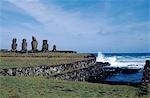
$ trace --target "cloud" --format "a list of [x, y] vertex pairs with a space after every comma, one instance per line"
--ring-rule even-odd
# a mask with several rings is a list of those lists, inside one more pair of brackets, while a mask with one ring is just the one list
[[[80, 19], [80, 16], [77, 15], [73, 13], [69, 13], [63, 10], [58, 6], [50, 4], [49, 7], [47, 7], [40, 2], [39, 1], [33, 2], [32, 3], [28, 1], [24, 1], [18, 2], [18, 0], [9, 0], [9, 2], [15, 5], [23, 10], [31, 16], [33, 17], [44, 26], [47, 31], [53, 31], [61, 33], [61, 32], [70, 33], [83, 33], [91, 31], [93, 31], [94, 28], [92, 28], [93, 26], [89, 23], [87, 23], [84, 19]], [[58, 27], [57, 28], [57, 29], [54, 28]]]
[[[14, 6], [16, 6], [11, 9], [6, 9], [17, 13], [21, 13], [25, 16], [29, 16], [33, 18], [36, 21], [31, 21], [22, 17], [24, 20], [23, 22], [17, 20], [17, 23], [13, 22], [11, 26], [10, 27], [6, 26], [2, 26], [4, 27], [0, 30], [2, 32], [8, 32], [4, 34], [6, 35], [9, 32], [13, 32], [13, 35], [18, 36], [16, 37], [22, 36], [27, 37], [30, 42], [30, 36], [34, 35], [40, 40], [44, 39], [48, 39], [50, 43], [55, 43], [60, 45], [60, 47], [67, 47], [77, 50], [75, 49], [82, 50], [87, 49], [91, 46], [93, 48], [97, 47], [101, 47], [101, 45], [103, 45], [106, 49], [108, 45], [113, 44], [114, 39], [121, 39], [125, 37], [123, 36], [134, 36], [135, 40], [138, 40], [139, 38], [135, 39], [137, 35], [143, 33], [142, 35], [145, 36], [147, 35], [149, 30], [148, 27], [148, 22], [142, 21], [135, 21], [134, 18], [140, 19], [137, 16], [129, 10], [132, 6], [126, 10], [127, 9], [121, 6], [120, 7], [120, 8], [114, 7], [114, 2], [106, 2], [102, 3], [102, 2], [96, 4], [96, 6], [93, 5], [84, 7], [84, 5], [83, 4], [81, 8], [74, 10], [70, 10], [66, 8], [64, 9], [63, 7], [56, 3], [50, 1], [49, 0], [47, 4], [43, 3], [43, 0], [7, 0], [9, 4]], [[135, 44], [136, 41], [131, 41], [131, 44]], [[79, 4], [81, 2], [78, 0], [77, 0]], [[147, 43], [146, 41], [144, 42], [143, 40], [143, 43]], [[17, 19], [17, 17], [13, 19]], [[8, 7], [3, 7], [6, 8]], [[118, 13], [120, 14], [115, 14]], [[11, 23], [11, 18], [10, 21]], [[6, 39], [8, 38], [3, 38]]]
[[[117, 21], [117, 17], [112, 18], [112, 17], [106, 10], [111, 8], [111, 6], [112, 6], [110, 2], [104, 2], [105, 6], [104, 5], [104, 9], [107, 9], [101, 14], [106, 14], [105, 18], [98, 15], [95, 20], [91, 19], [91, 17], [87, 18], [86, 17], [85, 15], [83, 18], [83, 14], [85, 13], [68, 12], [67, 10], [64, 10], [59, 6], [52, 3], [49, 3], [48, 6], [47, 6], [40, 1], [38, 0], [15, 0], [8, 0], [9, 2], [13, 4], [17, 7], [22, 9], [36, 20], [43, 25], [41, 28], [41, 29], [45, 29], [46, 32], [53, 32], [57, 34], [64, 35], [62, 34], [75, 35], [81, 35], [85, 36], [88, 34], [89, 36], [98, 34], [103, 35], [118, 33], [135, 32], [132, 28], [136, 28], [137, 27], [132, 27], [141, 24], [141, 26], [138, 27], [141, 28], [143, 23], [142, 24], [137, 22], [138, 23], [132, 23], [133, 24], [131, 28], [131, 23], [130, 24], [112, 24], [111, 22], [115, 20], [116, 21]], [[118, 16], [125, 19], [129, 16], [129, 11], [128, 13], [124, 13]], [[27, 27], [31, 27], [29, 22], [24, 24], [28, 24], [30, 25]], [[130, 18], [132, 14], [133, 13], [130, 13]], [[26, 26], [28, 25], [24, 25]]]

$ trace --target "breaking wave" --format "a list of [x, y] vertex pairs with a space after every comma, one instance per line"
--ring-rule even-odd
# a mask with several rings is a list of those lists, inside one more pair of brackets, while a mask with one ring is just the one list
[[146, 55], [144, 56], [145, 55], [140, 56], [134, 55], [122, 55], [124, 54], [120, 55], [115, 55], [111, 56], [113, 55], [109, 56], [111, 55], [108, 56], [103, 54], [104, 53], [98, 52], [98, 55], [96, 59], [96, 62], [109, 62], [110, 64], [110, 66], [115, 67], [121, 67], [134, 66], [139, 68], [143, 68], [145, 64], [145, 60], [149, 60], [150, 59], [150, 55]]

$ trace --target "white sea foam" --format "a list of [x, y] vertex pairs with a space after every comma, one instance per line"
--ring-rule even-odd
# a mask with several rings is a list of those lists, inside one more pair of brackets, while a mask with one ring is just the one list
[[108, 57], [104, 56], [101, 52], [98, 52], [98, 55], [96, 59], [96, 62], [109, 62], [110, 64], [110, 66], [115, 67], [128, 67], [133, 68], [131, 67], [138, 68], [143, 68], [145, 64], [145, 59], [141, 58], [142, 59], [138, 58], [135, 58], [134, 56], [134, 58], [130, 56], [131, 57], [125, 56], [114, 56]]

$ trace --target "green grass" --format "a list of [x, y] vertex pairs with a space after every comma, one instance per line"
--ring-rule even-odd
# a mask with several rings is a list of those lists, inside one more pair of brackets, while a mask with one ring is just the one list
[[148, 89], [149, 97], [150, 98], [150, 82], [148, 85]]
[[53, 52], [45, 53], [15, 53], [11, 52], [5, 53], [0, 52], [0, 57], [47, 57], [51, 58], [52, 57], [67, 57], [72, 58], [76, 57], [81, 58], [79, 57], [83, 58], [82, 57], [88, 56], [88, 54], [72, 53], [56, 53], [58, 52], [54, 53]]
[[[47, 79], [43, 77], [15, 77], [5, 76], [7, 77], [1, 76], [0, 79], [0, 98], [138, 98], [137, 94], [138, 90], [137, 88], [129, 86], [121, 85], [114, 85], [100, 84], [96, 84], [84, 82], [79, 82], [67, 81], [61, 80]], [[145, 98], [148, 97], [146, 98], [150, 97], [150, 96], [145, 96]]]
[[0, 68], [6, 68], [21, 67], [34, 66], [45, 65], [49, 66], [52, 65], [56, 65], [70, 63], [82, 60], [86, 60], [88, 58], [54, 58], [40, 57], [41, 58], [37, 57], [39, 58], [35, 57], [33, 58], [23, 57], [4, 57], [0, 58]]
[[63, 64], [70, 63], [78, 61], [85, 60], [89, 59], [90, 58], [86, 58], [84, 57], [88, 55], [87, 54], [83, 54], [67, 53], [23, 53], [25, 54], [17, 53], [0, 53], [0, 68], [5, 68], [22, 67], [32, 66], [47, 65], [47, 66], [54, 65]]

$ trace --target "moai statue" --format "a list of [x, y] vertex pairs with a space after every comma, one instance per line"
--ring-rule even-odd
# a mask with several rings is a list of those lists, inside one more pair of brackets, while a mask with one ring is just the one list
[[33, 35], [32, 38], [32, 43], [31, 41], [32, 48], [32, 52], [37, 52], [38, 50], [37, 49], [38, 43], [35, 37]]
[[43, 52], [47, 52], [48, 50], [49, 44], [48, 46], [47, 40], [43, 40], [42, 50]]
[[56, 50], [56, 45], [53, 45], [53, 50], [51, 51], [55, 52]]
[[26, 39], [23, 39], [22, 42], [22, 47], [21, 52], [27, 52], [27, 44]]
[[17, 50], [17, 42], [16, 44], [17, 40], [16, 38], [13, 38], [12, 42], [11, 49], [12, 52], [16, 52]]

